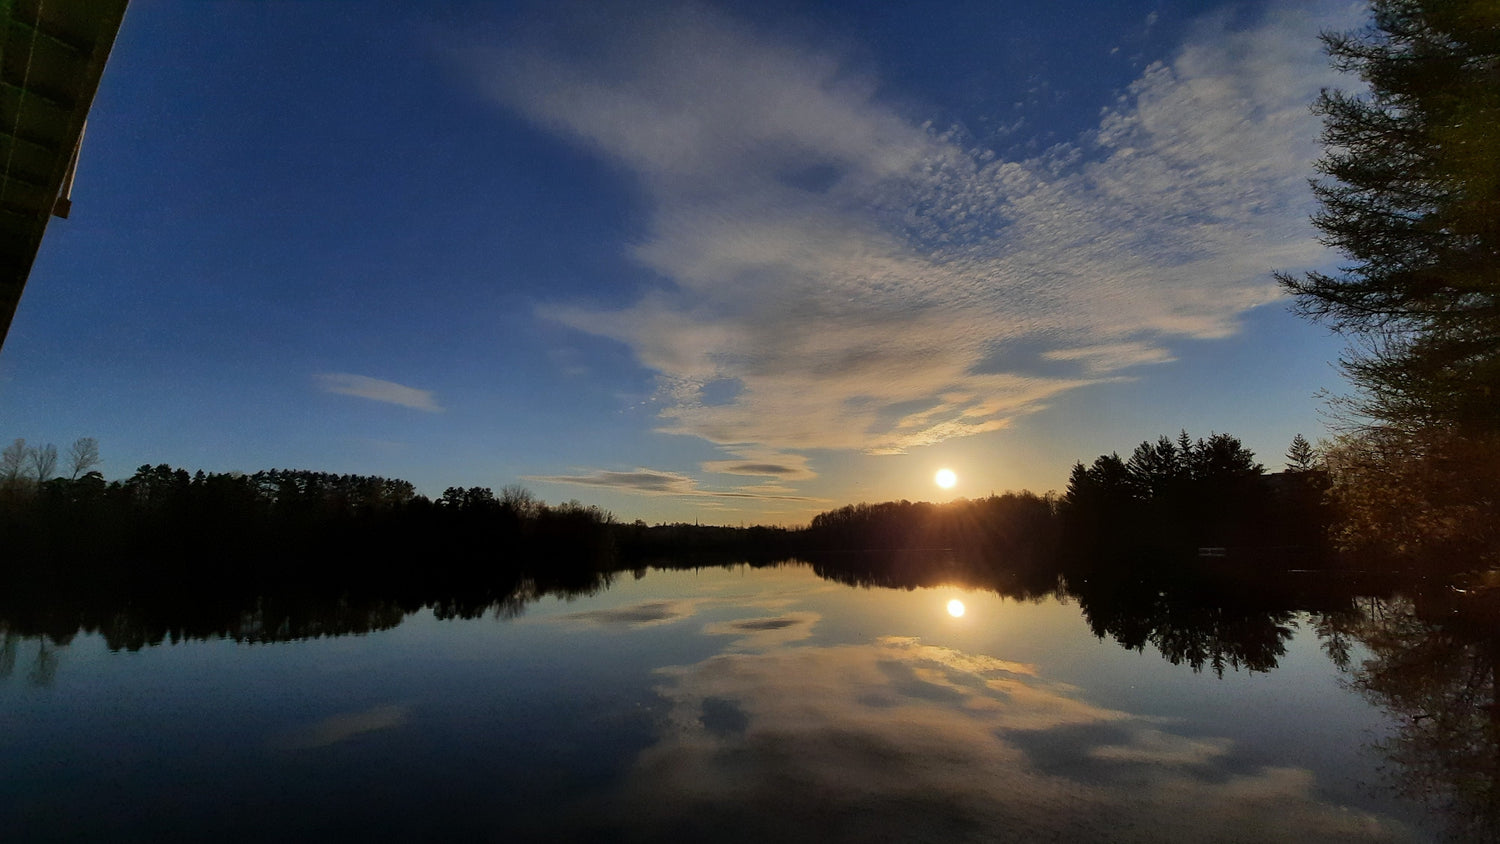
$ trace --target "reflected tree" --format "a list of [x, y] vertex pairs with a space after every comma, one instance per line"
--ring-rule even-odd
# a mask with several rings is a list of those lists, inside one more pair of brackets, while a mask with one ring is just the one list
[[21, 637], [9, 630], [5, 630], [0, 636], [0, 679], [5, 679], [13, 674], [21, 641]]
[[4, 629], [0, 634], [0, 680], [13, 676], [22, 652], [30, 645], [35, 645], [35, 652], [25, 673], [26, 683], [38, 687], [49, 687], [54, 684], [59, 662], [59, 647], [65, 645], [70, 637], [58, 642], [51, 641], [46, 635], [22, 635], [10, 629]]
[[1343, 626], [1369, 651], [1369, 657], [1351, 670], [1351, 684], [1394, 717], [1395, 733], [1375, 746], [1392, 764], [1388, 771], [1395, 791], [1441, 814], [1451, 824], [1448, 833], [1458, 841], [1500, 840], [1500, 688], [1497, 684], [1500, 656], [1500, 605], [1441, 593], [1419, 594], [1414, 598], [1367, 602], [1354, 623]]
[[1261, 594], [1240, 584], [1146, 578], [1093, 579], [1068, 584], [1067, 594], [1075, 597], [1092, 632], [1101, 639], [1110, 638], [1123, 647], [1141, 651], [1149, 644], [1172, 664], [1189, 666], [1194, 672], [1208, 670], [1221, 678], [1226, 669], [1234, 671], [1267, 672], [1276, 668], [1294, 634], [1296, 613], [1288, 596]]

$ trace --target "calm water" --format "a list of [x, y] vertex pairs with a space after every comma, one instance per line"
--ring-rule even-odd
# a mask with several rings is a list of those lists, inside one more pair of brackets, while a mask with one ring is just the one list
[[517, 615], [446, 621], [423, 609], [376, 633], [261, 644], [219, 639], [111, 651], [99, 634], [81, 634], [65, 645], [10, 635], [0, 687], [0, 836], [8, 840], [373, 838], [775, 840], [1423, 840], [1441, 834], [1445, 820], [1398, 796], [1389, 753], [1399, 720], [1353, 686], [1370, 653], [1354, 641], [1341, 670], [1306, 612], [1271, 613], [1253, 625], [1273, 668], [1224, 640], [1234, 618], [1192, 643], [1183, 631], [1159, 631], [1138, 651], [1093, 634], [1076, 600], [1052, 596], [1019, 602], [980, 590], [853, 588], [799, 566], [626, 573], [605, 591], [571, 599], [541, 597]]

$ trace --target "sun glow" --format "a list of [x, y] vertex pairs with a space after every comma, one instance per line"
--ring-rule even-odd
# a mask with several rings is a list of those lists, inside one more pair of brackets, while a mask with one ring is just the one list
[[947, 604], [947, 610], [950, 615], [956, 618], [961, 617], [965, 614], [966, 609], [963, 603], [956, 599], [952, 599]]
[[937, 472], [934, 479], [936, 484], [945, 489], [951, 488], [957, 483], [957, 476], [951, 469], [943, 468]]

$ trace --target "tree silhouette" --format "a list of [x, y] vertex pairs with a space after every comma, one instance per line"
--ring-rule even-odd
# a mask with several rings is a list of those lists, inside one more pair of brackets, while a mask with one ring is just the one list
[[1132, 556], [1159, 561], [1183, 555], [1204, 546], [1238, 546], [1278, 544], [1270, 540], [1279, 533], [1270, 522], [1276, 490], [1265, 481], [1263, 467], [1237, 437], [1219, 432], [1195, 441], [1183, 430], [1175, 442], [1165, 436], [1138, 444], [1127, 463], [1115, 453], [1098, 457], [1090, 467], [1078, 462], [1072, 471], [1068, 488], [1060, 503], [1065, 537], [1075, 556]]
[[69, 479], [75, 480], [101, 464], [97, 441], [90, 437], [83, 437], [75, 441], [69, 449], [68, 457]]
[[1373, 26], [1355, 33], [1323, 35], [1335, 68], [1363, 79], [1369, 90], [1361, 95], [1325, 90], [1314, 109], [1323, 116], [1325, 152], [1316, 169], [1326, 178], [1312, 187], [1323, 209], [1312, 218], [1327, 242], [1351, 261], [1337, 274], [1278, 275], [1281, 283], [1295, 295], [1297, 310], [1357, 339], [1361, 346], [1343, 360], [1346, 373], [1363, 394], [1355, 409], [1380, 424], [1405, 429], [1440, 423], [1493, 429], [1500, 424], [1500, 403], [1494, 389], [1500, 382], [1500, 131], [1500, 17], [1492, 0], [1372, 0]]
[[45, 446], [30, 449], [28, 456], [32, 471], [38, 484], [45, 482], [55, 476], [58, 459], [58, 453], [55, 445], [49, 443]]
[[1313, 448], [1301, 434], [1297, 433], [1294, 437], [1285, 455], [1287, 462], [1287, 471], [1302, 472], [1310, 471], [1315, 468], [1316, 456]]
[[25, 472], [29, 451], [23, 438], [17, 438], [0, 453], [0, 491], [15, 491], [26, 481]]

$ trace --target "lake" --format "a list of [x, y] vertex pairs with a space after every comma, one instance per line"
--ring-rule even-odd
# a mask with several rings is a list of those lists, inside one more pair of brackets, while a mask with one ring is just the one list
[[1412, 607], [1399, 596], [1343, 599], [1336, 613], [1305, 597], [1250, 608], [1183, 599], [1145, 583], [1146, 609], [1123, 608], [1118, 587], [1093, 595], [940, 585], [904, 588], [846, 585], [871, 579], [793, 564], [622, 572], [560, 594], [520, 594], [457, 612], [453, 606], [347, 605], [329, 612], [245, 614], [217, 635], [187, 635], [169, 625], [144, 638], [100, 625], [54, 639], [6, 630], [0, 693], [0, 825], [7, 840], [267, 840], [339, 838], [446, 840], [992, 841], [1419, 840], [1494, 833], [1461, 804], [1411, 800], [1401, 764], [1414, 728], [1442, 719], [1403, 716], [1400, 693], [1378, 691], [1385, 646], [1369, 624]]

